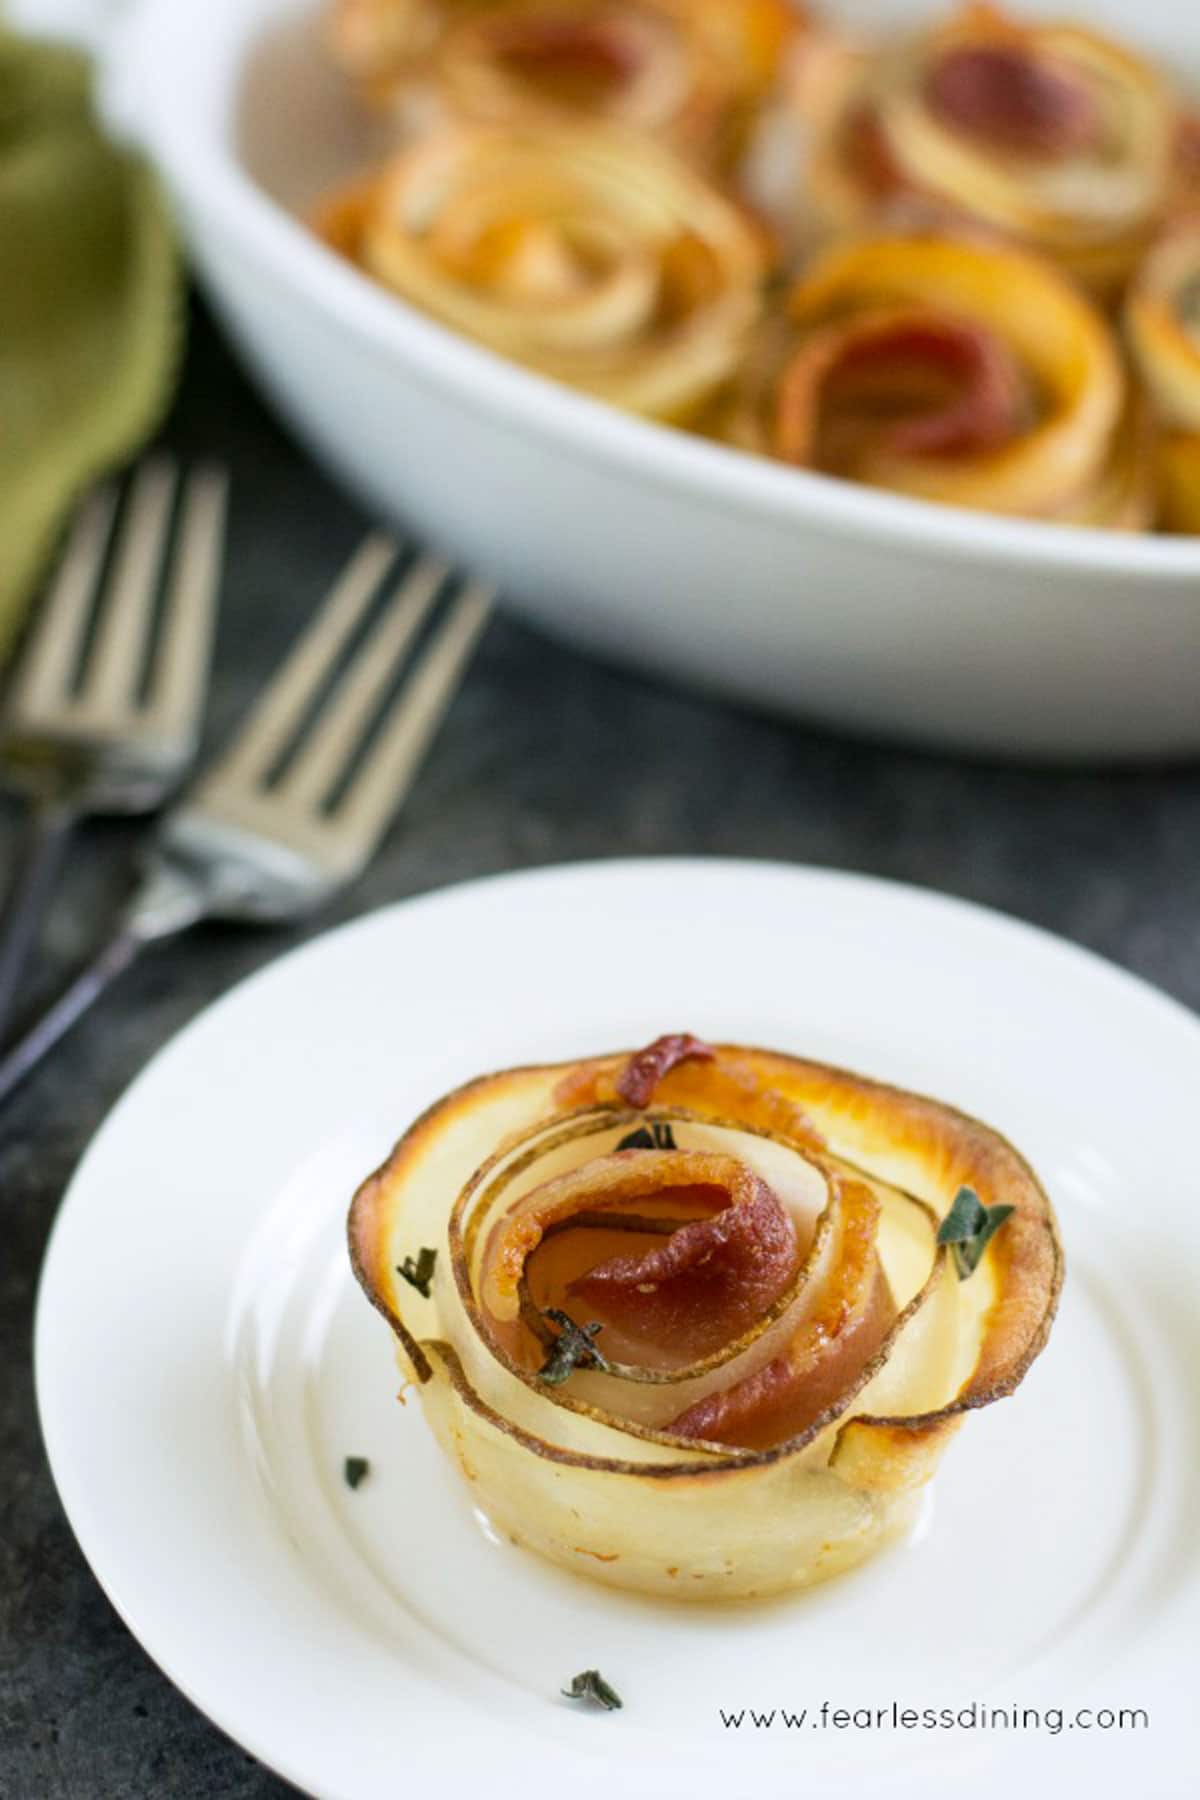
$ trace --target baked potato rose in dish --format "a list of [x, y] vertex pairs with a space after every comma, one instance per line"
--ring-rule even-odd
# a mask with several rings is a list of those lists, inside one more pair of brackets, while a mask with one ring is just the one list
[[1163, 426], [1159, 442], [1161, 522], [1167, 529], [1200, 533], [1200, 216], [1199, 212], [1167, 234], [1146, 259], [1131, 288], [1126, 309], [1127, 334], [1134, 357]]
[[1053, 268], [1021, 250], [928, 234], [873, 238], [834, 248], [814, 260], [776, 313], [765, 321], [737, 382], [724, 431], [735, 444], [792, 463], [912, 496], [1007, 514], [1136, 529], [1149, 525], [1153, 505], [1151, 460], [1145, 455], [1140, 410], [1130, 389], [1112, 330], [1094, 306]]
[[788, 47], [803, 29], [802, 15], [786, 0], [340, 0], [331, 17], [331, 40], [337, 60], [374, 100], [412, 114], [414, 101], [433, 101], [453, 114], [479, 121], [513, 124], [605, 122], [642, 130], [703, 161], [720, 161], [737, 147], [751, 111], [776, 84]]
[[765, 234], [744, 211], [667, 150], [610, 128], [497, 128], [450, 127], [398, 153], [382, 170], [327, 201], [315, 222], [327, 241], [383, 283], [433, 316], [519, 363], [636, 413], [676, 422], [693, 416], [737, 366], [758, 313], [768, 254]]
[[807, 83], [818, 138], [809, 175], [813, 198], [834, 227], [862, 229], [884, 209], [976, 223], [1046, 255], [1101, 295], [1112, 295], [1127, 276], [1167, 205], [1173, 174], [1178, 105], [1158, 72], [1122, 46], [1077, 25], [1017, 21], [989, 5], [967, 5], [944, 22], [893, 49], [829, 58], [827, 80]]
[[430, 1425], [488, 1516], [514, 1539], [569, 1569], [619, 1587], [681, 1599], [753, 1598], [812, 1583], [858, 1563], [912, 1521], [921, 1490], [966, 1413], [1012, 1392], [1047, 1341], [1063, 1265], [1050, 1203], [1029, 1166], [997, 1133], [948, 1107], [811, 1061], [673, 1034], [635, 1053], [483, 1076], [432, 1106], [355, 1195], [349, 1218], [350, 1255], [361, 1286], [395, 1332], [401, 1369], [417, 1386]]

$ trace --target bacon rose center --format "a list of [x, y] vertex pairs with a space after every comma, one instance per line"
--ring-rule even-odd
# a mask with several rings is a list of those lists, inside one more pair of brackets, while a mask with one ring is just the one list
[[944, 315], [886, 314], [846, 325], [834, 325], [810, 339], [796, 353], [780, 379], [776, 428], [778, 453], [787, 460], [837, 470], [852, 466], [856, 455], [870, 441], [901, 454], [952, 455], [994, 448], [1016, 434], [1029, 415], [1028, 385], [1010, 351], [998, 338], [977, 326]]
[[620, 29], [619, 19], [580, 21], [552, 18], [502, 22], [495, 30], [492, 44], [498, 58], [514, 77], [542, 89], [561, 100], [579, 103], [627, 86], [638, 73], [641, 59], [634, 41]]
[[965, 45], [949, 49], [935, 62], [927, 77], [927, 96], [932, 109], [946, 124], [1000, 147], [1036, 155], [1061, 156], [1087, 147], [1099, 129], [1099, 112], [1090, 90], [1067, 68], [1017, 45]]
[[[606, 1342], [611, 1345], [617, 1332], [637, 1360], [652, 1360], [661, 1366], [702, 1357], [737, 1337], [779, 1296], [799, 1262], [796, 1227], [766, 1183], [751, 1176], [749, 1197], [736, 1204], [726, 1202], [713, 1215], [676, 1226], [656, 1246], [641, 1253], [612, 1256], [593, 1264], [569, 1282], [566, 1296], [607, 1327]], [[696, 1201], [706, 1190], [667, 1189], [678, 1200]], [[656, 1152], [629, 1152], [633, 1155], [654, 1159]]]

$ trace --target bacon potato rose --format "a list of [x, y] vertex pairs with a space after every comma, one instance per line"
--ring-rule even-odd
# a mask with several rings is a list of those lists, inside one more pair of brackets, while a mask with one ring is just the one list
[[811, 164], [810, 190], [831, 225], [860, 230], [887, 212], [911, 220], [971, 222], [1044, 254], [1105, 298], [1118, 291], [1168, 206], [1175, 164], [1179, 109], [1166, 83], [1148, 64], [1110, 40], [1076, 25], [1017, 22], [989, 5], [968, 5], [947, 21], [892, 50], [835, 52], [817, 65], [800, 100], [813, 113], [817, 139]]
[[389, 287], [440, 320], [532, 369], [631, 411], [680, 423], [695, 414], [737, 366], [758, 313], [768, 255], [765, 235], [742, 210], [683, 162], [656, 145], [610, 129], [453, 127], [400, 151], [381, 171], [326, 202], [315, 223], [327, 241]]
[[838, 247], [815, 259], [776, 315], [765, 322], [737, 383], [724, 431], [735, 444], [793, 463], [917, 497], [1013, 515], [1140, 529], [1149, 524], [1154, 500], [1140, 409], [1125, 376], [1113, 332], [1094, 306], [1050, 266], [1017, 249], [931, 235], [874, 238]]
[[737, 147], [753, 110], [776, 85], [788, 47], [803, 29], [801, 13], [786, 0], [338, 0], [331, 17], [331, 42], [338, 61], [375, 99], [412, 113], [414, 100], [433, 101], [461, 117], [502, 124], [606, 122], [651, 133], [678, 150], [707, 161], [721, 161]]
[[1047, 1341], [1063, 1265], [1050, 1204], [1029, 1166], [998, 1134], [948, 1107], [814, 1062], [671, 1035], [632, 1055], [508, 1071], [472, 1082], [431, 1107], [354, 1197], [348, 1226], [352, 1265], [366, 1293], [394, 1330], [402, 1370], [417, 1385], [429, 1423], [485, 1510], [511, 1537], [574, 1571], [617, 1586], [684, 1599], [751, 1598], [811, 1583], [858, 1563], [911, 1521], [920, 1490], [967, 1412], [1012, 1392]]

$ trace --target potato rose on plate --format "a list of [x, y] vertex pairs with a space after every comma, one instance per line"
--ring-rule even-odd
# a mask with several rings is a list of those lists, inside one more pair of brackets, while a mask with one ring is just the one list
[[631, 411], [675, 422], [693, 416], [737, 365], [760, 308], [760, 288], [768, 260], [766, 234], [740, 209], [676, 157], [647, 141], [609, 129], [455, 127], [438, 133], [401, 152], [378, 173], [325, 203], [316, 224], [329, 242], [390, 288], [438, 319], [528, 367]]
[[724, 431], [733, 442], [787, 462], [912, 496], [1014, 515], [1141, 530], [1150, 523], [1152, 500], [1149, 461], [1143, 453], [1143, 421], [1108, 323], [1074, 286], [1041, 260], [1014, 249], [930, 235], [874, 238], [832, 249], [814, 261], [776, 315], [765, 322], [737, 383]]
[[911, 1522], [923, 1486], [965, 1413], [1013, 1391], [1047, 1340], [1063, 1266], [1050, 1203], [1028, 1165], [998, 1134], [948, 1107], [817, 1063], [670, 1034], [636, 1053], [484, 1076], [431, 1107], [354, 1197], [348, 1227], [352, 1265], [368, 1296], [394, 1329], [402, 1369], [418, 1386], [429, 1423], [487, 1514], [517, 1541], [577, 1572], [617, 1586], [683, 1599], [750, 1598], [805, 1585], [857, 1564]]
[[1131, 287], [1126, 310], [1127, 336], [1163, 427], [1159, 448], [1161, 522], [1170, 530], [1200, 533], [1200, 217], [1199, 213], [1167, 235], [1148, 256]]
[[1120, 286], [1159, 221], [1170, 194], [1178, 107], [1163, 78], [1131, 52], [1080, 26], [1017, 21], [989, 5], [970, 5], [942, 24], [892, 50], [831, 59], [828, 92], [809, 82], [817, 138], [810, 173], [811, 193], [831, 223], [840, 228], [864, 226], [888, 207], [986, 226], [1049, 257], [1100, 294], [1110, 295]]

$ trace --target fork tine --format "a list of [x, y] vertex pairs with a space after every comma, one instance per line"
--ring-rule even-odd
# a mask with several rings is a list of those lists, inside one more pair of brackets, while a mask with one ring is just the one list
[[214, 465], [192, 471], [185, 484], [181, 517], [171, 569], [162, 632], [155, 659], [147, 713], [165, 729], [182, 737], [197, 732], [207, 683], [217, 605], [228, 483], [227, 471]]
[[418, 632], [449, 572], [445, 564], [433, 557], [424, 557], [406, 574], [390, 600], [386, 616], [374, 629], [350, 669], [346, 672], [282, 783], [281, 792], [293, 803], [319, 809], [347, 765], [379, 709], [403, 653]]
[[14, 719], [31, 718], [48, 709], [60, 710], [70, 694], [75, 669], [109, 538], [116, 502], [116, 489], [108, 485], [89, 494], [74, 518], [59, 566], [38, 612], [37, 621], [22, 660], [10, 708]]
[[164, 552], [178, 470], [172, 458], [154, 456], [140, 465], [135, 474], [115, 547], [115, 557], [103, 599], [96, 638], [83, 678], [80, 700], [85, 709], [121, 709], [131, 707], [136, 697], [143, 654], [149, 637], [160, 568]]
[[463, 588], [400, 695], [394, 713], [333, 816], [338, 827], [356, 836], [365, 854], [369, 854], [405, 797], [435, 733], [456, 692], [471, 653], [487, 621], [494, 597], [494, 588], [484, 581], [472, 580]]
[[325, 602], [280, 669], [228, 751], [213, 766], [205, 781], [237, 781], [251, 787], [261, 784], [300, 723], [312, 697], [368, 607], [396, 553], [396, 544], [386, 533], [370, 533], [346, 567]]

